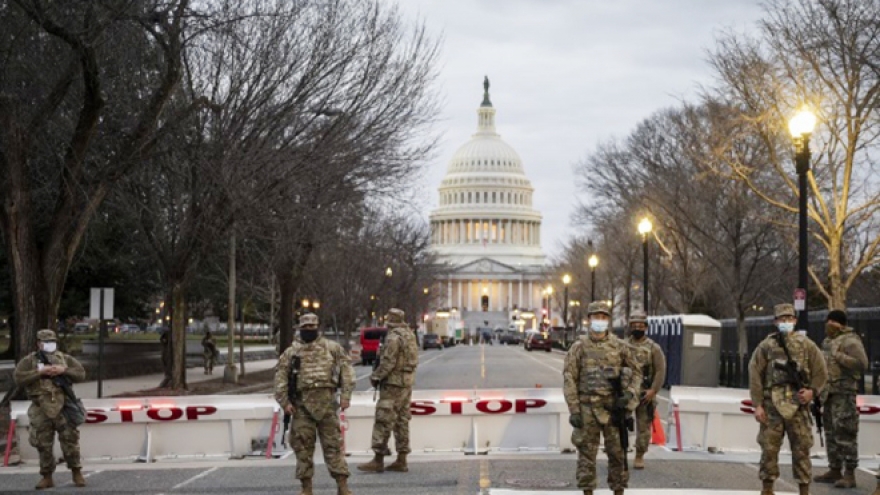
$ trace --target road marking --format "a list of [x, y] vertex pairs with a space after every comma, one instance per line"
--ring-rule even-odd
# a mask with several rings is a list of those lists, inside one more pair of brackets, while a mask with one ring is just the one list
[[[102, 472], [102, 470], [96, 470], [83, 475], [83, 478], [86, 479], [96, 474], [98, 474]], [[66, 483], [62, 486], [73, 486], [73, 481]]]
[[[442, 350], [441, 353], [425, 361], [419, 363], [419, 367], [423, 366], [443, 356]], [[356, 378], [355, 382], [357, 382], [372, 375], [372, 370]], [[367, 391], [372, 391], [372, 387], [371, 389]]]
[[480, 488], [482, 493], [488, 493], [488, 490], [491, 486], [491, 479], [489, 473], [489, 462], [485, 459], [480, 459]]
[[172, 491], [176, 490], [193, 482], [204, 477], [217, 470], [220, 466], [216, 466], [212, 468], [204, 471], [176, 485], [171, 488]]
[[[545, 362], [534, 357], [526, 351], [525, 350], [526, 354], [524, 355], [530, 359], [556, 372], [561, 373], [563, 369], [557, 368]], [[559, 362], [560, 365], [563, 362]]]

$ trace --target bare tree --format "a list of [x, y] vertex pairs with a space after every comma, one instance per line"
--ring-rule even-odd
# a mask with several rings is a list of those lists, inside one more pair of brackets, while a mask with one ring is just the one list
[[[792, 225], [796, 217], [798, 190], [792, 159], [793, 147], [786, 133], [787, 121], [801, 105], [807, 104], [819, 115], [819, 125], [812, 137], [813, 169], [809, 174], [809, 196], [808, 209], [810, 234], [822, 249], [811, 260], [810, 275], [831, 307], [844, 307], [849, 290], [864, 270], [880, 261], [880, 233], [877, 222], [880, 218], [880, 189], [872, 157], [878, 144], [877, 110], [880, 93], [880, 76], [874, 66], [880, 46], [880, 3], [855, 0], [789, 1], [775, 0], [768, 3], [765, 17], [755, 38], [730, 34], [719, 41], [711, 59], [722, 82], [712, 96], [738, 111], [742, 132], [731, 135], [728, 146], [717, 145], [714, 151], [717, 167], [744, 183], [764, 201], [784, 212]], [[760, 163], [741, 161], [741, 155], [729, 152], [745, 138], [752, 138], [763, 146], [764, 161]], [[773, 180], [766, 180], [768, 170]]]

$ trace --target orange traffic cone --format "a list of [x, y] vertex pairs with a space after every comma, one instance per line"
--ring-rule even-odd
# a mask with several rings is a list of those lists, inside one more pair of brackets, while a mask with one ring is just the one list
[[665, 433], [663, 429], [662, 423], [659, 417], [659, 413], [655, 410], [655, 413], [652, 425], [652, 436], [651, 443], [655, 445], [661, 446], [665, 446], [666, 440]]

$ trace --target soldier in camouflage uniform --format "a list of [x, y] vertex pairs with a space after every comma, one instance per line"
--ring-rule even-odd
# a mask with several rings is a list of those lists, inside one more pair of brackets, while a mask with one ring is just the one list
[[863, 374], [868, 365], [868, 359], [860, 337], [848, 327], [846, 313], [841, 310], [831, 310], [826, 319], [826, 337], [823, 342], [822, 347], [828, 374], [828, 381], [821, 394], [829, 468], [828, 472], [815, 477], [814, 481], [822, 483], [832, 483], [839, 488], [851, 488], [856, 486], [855, 470], [858, 466], [858, 443], [859, 415], [856, 403], [858, 385], [863, 379]]
[[[638, 404], [637, 390], [640, 379], [639, 368], [629, 345], [609, 331], [611, 313], [608, 305], [603, 302], [592, 302], [588, 308], [590, 327], [589, 335], [580, 337], [568, 351], [564, 366], [564, 396], [570, 412], [569, 422], [573, 426], [572, 441], [578, 450], [578, 462], [577, 469], [578, 487], [582, 489], [585, 495], [592, 495], [597, 486], [596, 471], [596, 458], [599, 446], [600, 436], [604, 436], [605, 450], [608, 457], [608, 483], [615, 495], [622, 495], [628, 483], [629, 474], [624, 467], [624, 452], [621, 445], [618, 428], [611, 422], [611, 411], [616, 407], [623, 407], [632, 412]], [[612, 380], [621, 379], [623, 397], [615, 397]]]
[[[370, 472], [380, 472], [387, 471], [408, 472], [407, 456], [410, 451], [409, 432], [409, 423], [411, 419], [410, 404], [418, 363], [418, 344], [414, 333], [405, 322], [405, 314], [401, 309], [392, 308], [385, 317], [389, 329], [381, 350], [379, 366], [371, 374], [371, 384], [380, 390], [372, 436], [372, 446], [375, 456], [370, 462], [358, 466], [359, 470]], [[388, 451], [388, 441], [393, 431], [398, 456], [394, 463], [384, 468], [384, 457]]]
[[204, 373], [209, 376], [213, 371], [213, 366], [218, 354], [218, 353], [214, 339], [210, 331], [206, 331], [201, 343], [203, 347], [204, 367]]
[[[312, 480], [314, 473], [313, 459], [316, 436], [320, 439], [325, 462], [331, 475], [337, 482], [339, 495], [351, 495], [347, 482], [350, 473], [343, 453], [338, 409], [346, 410], [349, 406], [354, 386], [355, 373], [342, 346], [321, 336], [318, 329], [318, 317], [310, 312], [300, 316], [299, 336], [280, 357], [275, 378], [275, 398], [285, 412], [293, 417], [289, 440], [297, 458], [296, 477], [301, 481], [302, 489], [299, 495], [312, 495]], [[292, 369], [297, 360], [299, 364], [295, 400], [290, 402], [288, 384]], [[341, 397], [337, 404], [336, 390], [341, 389]]]
[[[17, 365], [14, 372], [14, 378], [17, 385], [25, 390], [32, 403], [28, 410], [28, 417], [30, 425], [29, 442], [39, 452], [40, 471], [42, 478], [35, 488], [39, 490], [54, 487], [53, 476], [56, 466], [54, 452], [54, 436], [57, 431], [60, 446], [66, 463], [72, 474], [74, 484], [79, 487], [85, 486], [85, 480], [83, 476], [79, 444], [79, 433], [76, 426], [68, 424], [62, 412], [66, 397], [64, 390], [53, 382], [55, 376], [68, 376], [72, 382], [82, 382], [85, 377], [84, 368], [76, 359], [57, 350], [57, 340], [54, 330], [44, 329], [37, 332], [38, 351], [30, 354], [21, 360]], [[51, 364], [46, 366], [38, 355], [41, 351]]]
[[[818, 347], [808, 338], [793, 332], [796, 318], [792, 304], [780, 304], [774, 307], [775, 323], [778, 329], [761, 342], [752, 355], [749, 366], [750, 395], [755, 408], [755, 418], [761, 424], [757, 440], [762, 449], [759, 477], [763, 484], [762, 495], [773, 495], [773, 485], [779, 474], [778, 456], [784, 436], [788, 436], [792, 453], [793, 475], [798, 484], [801, 495], [809, 495], [811, 472], [810, 450], [813, 444], [809, 406], [814, 396], [825, 386], [827, 373], [824, 360]], [[807, 387], [799, 387], [786, 369], [789, 359], [778, 339], [783, 339], [789, 355], [806, 382]]]
[[627, 340], [632, 348], [632, 352], [642, 376], [640, 387], [640, 401], [635, 413], [637, 434], [636, 447], [636, 456], [633, 463], [635, 469], [644, 469], [644, 455], [647, 451], [651, 440], [652, 427], [657, 403], [656, 396], [665, 381], [666, 371], [666, 358], [660, 346], [651, 339], [646, 336], [647, 326], [647, 316], [643, 311], [637, 310], [632, 313], [629, 320], [630, 330], [630, 335]]

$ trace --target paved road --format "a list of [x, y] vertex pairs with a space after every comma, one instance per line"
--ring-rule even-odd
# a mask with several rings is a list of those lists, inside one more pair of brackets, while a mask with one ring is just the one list
[[[359, 474], [353, 466], [368, 459], [363, 456], [351, 456], [348, 461], [353, 470], [351, 485], [357, 495], [437, 494], [442, 495], [527, 495], [552, 492], [566, 495], [577, 493], [574, 474], [577, 457], [573, 454], [492, 454], [468, 457], [462, 454], [423, 454], [412, 456], [410, 473]], [[82, 494], [103, 493], [145, 494], [272, 493], [295, 493], [293, 476], [294, 458], [274, 460], [250, 459], [232, 461], [162, 461], [152, 464], [89, 464], [86, 468], [89, 486], [83, 489], [74, 488], [69, 482], [69, 473], [62, 467], [55, 478], [60, 486], [53, 491]], [[521, 347], [491, 346], [461, 346], [440, 351], [430, 350], [422, 353], [417, 385], [420, 389], [460, 389], [517, 387], [560, 387], [563, 357], [560, 353], [526, 352]], [[629, 494], [728, 495], [750, 493], [758, 493], [760, 484], [757, 477], [758, 454], [731, 455], [689, 452], [681, 454], [654, 447], [648, 455], [648, 470], [632, 472]], [[38, 478], [35, 465], [0, 469], [0, 493], [33, 493], [32, 488]], [[858, 471], [859, 489], [841, 490], [814, 485], [813, 495], [863, 495], [871, 492], [875, 482], [868, 471]], [[323, 465], [316, 468], [316, 494], [333, 494], [336, 490]], [[783, 455], [783, 477], [777, 485], [779, 495], [798, 491], [791, 479], [790, 460]], [[358, 390], [368, 390], [369, 367], [357, 366]], [[607, 462], [600, 457], [599, 468], [602, 480], [606, 475]], [[877, 468], [877, 459], [864, 462], [865, 467]], [[814, 470], [818, 473], [824, 463], [817, 461]]]

